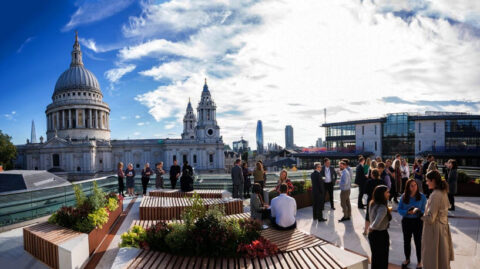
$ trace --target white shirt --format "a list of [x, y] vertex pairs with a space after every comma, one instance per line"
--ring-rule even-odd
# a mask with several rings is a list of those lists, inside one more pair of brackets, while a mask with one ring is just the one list
[[404, 166], [402, 165], [400, 166], [402, 177], [403, 178], [409, 178], [410, 174], [409, 167], [408, 165]]
[[325, 165], [325, 183], [329, 183], [331, 182], [331, 178], [330, 167], [326, 167]]
[[293, 225], [296, 221], [295, 217], [296, 215], [297, 207], [295, 199], [285, 194], [281, 194], [273, 199], [272, 198], [271, 205], [271, 216], [276, 218], [276, 224], [284, 228]]

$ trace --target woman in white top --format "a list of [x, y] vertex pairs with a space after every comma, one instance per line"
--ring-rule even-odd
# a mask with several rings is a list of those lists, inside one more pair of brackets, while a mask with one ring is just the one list
[[400, 190], [403, 194], [404, 188], [405, 190], [406, 183], [410, 176], [409, 166], [406, 160], [405, 159], [401, 159], [401, 164], [400, 168], [401, 172], [401, 179], [402, 185], [400, 189]]

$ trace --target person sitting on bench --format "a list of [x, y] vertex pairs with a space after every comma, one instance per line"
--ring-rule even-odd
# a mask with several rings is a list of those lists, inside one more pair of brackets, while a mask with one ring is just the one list
[[284, 182], [280, 186], [280, 195], [271, 200], [271, 225], [276, 228], [280, 230], [288, 230], [296, 228], [296, 221], [295, 217], [296, 215], [297, 207], [295, 199], [287, 195], [288, 186]]

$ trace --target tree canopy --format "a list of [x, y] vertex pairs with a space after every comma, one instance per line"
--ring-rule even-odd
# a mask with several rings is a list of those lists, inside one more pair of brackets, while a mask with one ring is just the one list
[[0, 130], [0, 165], [3, 165], [4, 169], [8, 170], [13, 168], [13, 162], [16, 157], [17, 151], [16, 153], [16, 148], [12, 142], [11, 143], [11, 138], [9, 135], [5, 134]]

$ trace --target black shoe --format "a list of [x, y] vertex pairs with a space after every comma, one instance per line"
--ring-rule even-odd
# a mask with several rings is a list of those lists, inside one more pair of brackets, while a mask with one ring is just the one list
[[359, 209], [364, 209], [366, 208], [362, 205], [363, 206], [358, 206]]
[[408, 263], [404, 264], [406, 263], [402, 263], [401, 268], [404, 269], [408, 268], [408, 266], [410, 263], [409, 261]]
[[335, 210], [335, 207], [331, 207], [331, 210]]
[[348, 218], [343, 217], [339, 220], [337, 221], [340, 222], [341, 222], [349, 220]]
[[456, 208], [452, 207], [447, 210], [449, 211], [455, 211], [455, 209]]
[[323, 218], [318, 218], [319, 223], [320, 222], [324, 222], [328, 220], [326, 219], [322, 217]]

